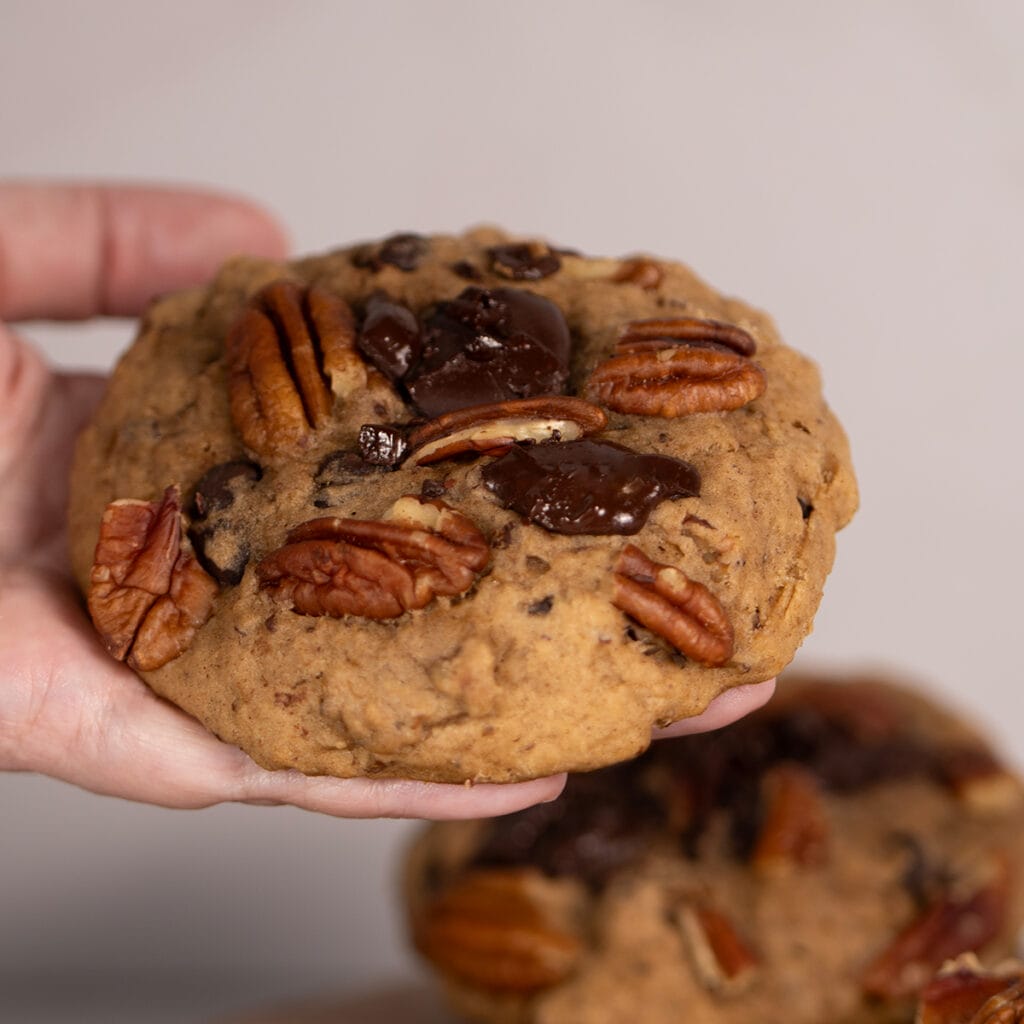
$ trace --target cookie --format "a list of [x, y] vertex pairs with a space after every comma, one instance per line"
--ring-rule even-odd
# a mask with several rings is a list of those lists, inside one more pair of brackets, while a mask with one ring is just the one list
[[604, 765], [636, 755], [648, 745], [651, 726], [698, 714], [727, 687], [769, 679], [786, 664], [809, 629], [834, 555], [834, 534], [853, 514], [857, 495], [844, 434], [824, 403], [814, 364], [782, 343], [767, 316], [715, 292], [680, 265], [651, 258], [595, 259], [481, 228], [462, 237], [401, 236], [287, 264], [236, 259], [208, 286], [154, 303], [77, 449], [71, 511], [72, 561], [102, 641], [156, 690], [267, 767], [341, 776], [387, 776], [444, 781], [511, 781]]
[[416, 839], [407, 861], [406, 896], [413, 942], [442, 977], [451, 1001], [470, 1020], [508, 1024], [617, 1024], [634, 1016], [648, 1024], [725, 1024], [755, 1020], [766, 1024], [912, 1022], [916, 994], [948, 958], [978, 950], [994, 961], [1012, 952], [1024, 914], [1024, 789], [970, 726], [908, 689], [874, 679], [835, 680], [805, 677], [783, 680], [772, 704], [721, 732], [658, 742], [639, 760], [571, 778], [560, 799], [500, 819], [432, 825]]

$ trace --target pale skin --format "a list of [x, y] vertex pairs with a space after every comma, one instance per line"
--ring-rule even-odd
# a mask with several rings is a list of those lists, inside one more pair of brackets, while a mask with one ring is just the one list
[[[99, 185], [0, 184], [0, 770], [39, 772], [99, 793], [175, 808], [198, 808], [224, 802], [287, 804], [341, 817], [463, 818], [503, 814], [556, 797], [564, 783], [564, 775], [512, 785], [461, 786], [404, 781], [307, 777], [295, 771], [265, 771], [238, 749], [216, 739], [194, 720], [154, 695], [129, 668], [111, 659], [101, 647], [68, 571], [66, 533], [67, 478], [75, 435], [90, 415], [104, 387], [101, 376], [54, 372], [12, 326], [31, 319], [83, 320], [96, 316], [136, 316], [154, 295], [205, 281], [223, 259], [240, 251], [280, 259], [288, 253], [285, 234], [270, 216], [247, 201], [207, 192]], [[706, 713], [655, 733], [676, 735], [720, 728], [768, 701], [775, 681], [732, 689], [712, 703]]]

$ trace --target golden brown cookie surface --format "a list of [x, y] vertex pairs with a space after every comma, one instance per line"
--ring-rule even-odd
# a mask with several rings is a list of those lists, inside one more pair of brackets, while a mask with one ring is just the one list
[[[412, 940], [439, 973], [454, 1004], [471, 1020], [523, 1024], [612, 1024], [635, 1016], [651, 1024], [679, 1021], [712, 1024], [757, 1020], [768, 1024], [913, 1022], [915, 998], [947, 959], [978, 950], [992, 963], [1012, 952], [1024, 913], [1024, 789], [970, 727], [912, 692], [873, 680], [783, 679], [774, 703], [722, 732], [658, 742], [639, 760], [571, 778], [559, 800], [495, 820], [432, 825], [417, 839], [408, 858], [406, 894]], [[950, 982], [929, 992], [929, 1005], [945, 1014], [970, 986]], [[927, 1024], [960, 1024], [936, 1015]]]
[[150, 685], [265, 765], [328, 774], [507, 781], [607, 764], [643, 750], [652, 725], [696, 714], [727, 687], [766, 679], [784, 667], [809, 629], [834, 552], [834, 534], [852, 515], [857, 499], [845, 438], [822, 399], [814, 365], [782, 344], [767, 317], [710, 289], [680, 265], [654, 259], [590, 259], [482, 229], [459, 238], [403, 236], [285, 265], [236, 260], [206, 289], [169, 297], [153, 306], [77, 453], [71, 514], [73, 561], [105, 641], [139, 668]]

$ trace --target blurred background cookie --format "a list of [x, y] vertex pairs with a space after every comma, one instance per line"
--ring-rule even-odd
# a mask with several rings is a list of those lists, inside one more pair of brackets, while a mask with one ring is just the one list
[[454, 1006], [474, 1021], [586, 1024], [627, 1020], [713, 1022], [911, 1021], [917, 994], [947, 959], [972, 950], [994, 960], [1011, 953], [1024, 913], [1024, 803], [1021, 785], [970, 726], [914, 691], [875, 678], [784, 678], [771, 705], [721, 732], [660, 742], [637, 761], [572, 778], [558, 801], [492, 821], [432, 825], [420, 836], [409, 854], [406, 892], [412, 941], [441, 977]]

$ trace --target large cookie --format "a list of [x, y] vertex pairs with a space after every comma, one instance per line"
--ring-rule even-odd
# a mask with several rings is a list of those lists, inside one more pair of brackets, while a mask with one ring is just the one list
[[482, 229], [459, 238], [403, 236], [285, 265], [243, 259], [228, 264], [210, 287], [168, 297], [152, 306], [77, 451], [71, 513], [74, 566], [107, 649], [136, 668], [151, 686], [265, 765], [340, 776], [381, 775], [448, 781], [510, 781], [609, 764], [643, 751], [653, 726], [699, 713], [727, 687], [766, 680], [788, 663], [810, 626], [834, 552], [834, 534], [854, 513], [856, 493], [844, 434], [823, 402], [815, 366], [781, 342], [767, 317], [712, 290], [679, 265], [649, 258], [593, 259]]
[[[647, 1024], [871, 1024], [914, 1021], [914, 998], [946, 959], [976, 950], [994, 961], [1012, 952], [1024, 914], [1024, 789], [969, 726], [913, 693], [876, 680], [784, 679], [773, 704], [719, 733], [659, 742], [636, 761], [571, 778], [560, 799], [500, 819], [433, 825], [419, 836], [408, 858], [407, 899], [413, 941], [440, 973], [453, 1004], [472, 1020], [505, 1024], [615, 1024], [635, 1018]], [[978, 993], [978, 986], [961, 979], [926, 990], [927, 1024], [967, 1024], [951, 1014], [951, 1004]]]

